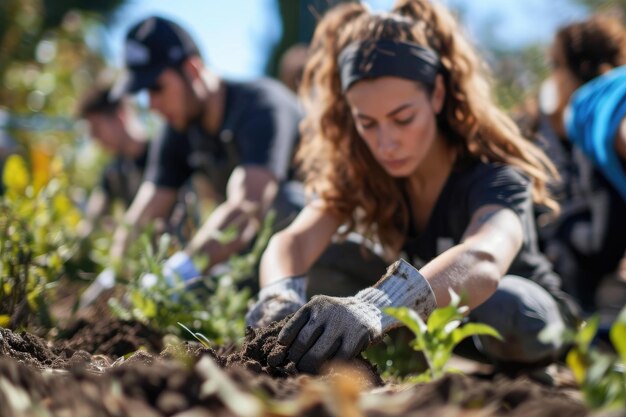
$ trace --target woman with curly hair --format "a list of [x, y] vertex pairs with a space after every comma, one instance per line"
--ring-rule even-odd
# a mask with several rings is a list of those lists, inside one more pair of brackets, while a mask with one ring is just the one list
[[[380, 310], [389, 306], [409, 306], [425, 317], [450, 302], [449, 288], [462, 295], [472, 311], [468, 318], [494, 326], [504, 338], [502, 342], [487, 338], [476, 339], [477, 347], [493, 361], [532, 363], [554, 359], [561, 346], [539, 342], [537, 334], [546, 325], [565, 326], [558, 278], [538, 249], [532, 215], [533, 202], [558, 209], [545, 188], [554, 170], [544, 154], [521, 136], [514, 123], [493, 102], [482, 62], [463, 35], [449, 11], [428, 0], [399, 0], [391, 13], [373, 13], [361, 4], [344, 4], [331, 9], [317, 26], [300, 89], [307, 113], [302, 129], [303, 139], [298, 158], [313, 198], [290, 226], [273, 237], [261, 261], [261, 290], [258, 301], [247, 314], [248, 325], [261, 326], [296, 312], [279, 334], [279, 343], [287, 346], [288, 357], [303, 371], [315, 372], [325, 360], [351, 358], [399, 323]], [[389, 258], [407, 257], [393, 264], [381, 280], [351, 297], [314, 296], [306, 305], [306, 272], [340, 229], [343, 234], [354, 230], [381, 244]]]
[[618, 19], [602, 15], [596, 15], [584, 20], [563, 26], [556, 33], [551, 50], [552, 72], [544, 84], [541, 104], [544, 112], [549, 115], [553, 129], [573, 144], [573, 159], [576, 169], [571, 188], [575, 193], [570, 201], [564, 202], [561, 215], [550, 227], [551, 234], [546, 244], [546, 251], [555, 261], [555, 267], [562, 277], [568, 291], [577, 297], [586, 312], [591, 313], [596, 310], [596, 291], [603, 278], [617, 270], [626, 250], [626, 148], [626, 29]]

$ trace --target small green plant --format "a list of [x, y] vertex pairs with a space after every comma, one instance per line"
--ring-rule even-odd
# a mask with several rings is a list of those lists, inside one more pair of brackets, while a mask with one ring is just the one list
[[194, 338], [201, 344], [205, 347], [207, 348], [211, 347], [211, 343], [209, 339], [201, 333], [197, 332], [194, 332], [188, 328], [188, 327], [183, 324], [179, 322], [178, 325], [182, 327], [188, 334]]
[[468, 337], [476, 335], [486, 335], [501, 339], [501, 337], [497, 331], [488, 325], [479, 323], [466, 323], [462, 325], [463, 320], [469, 308], [461, 304], [461, 299], [455, 292], [450, 289], [451, 303], [447, 306], [436, 309], [429, 317], [426, 324], [415, 310], [404, 307], [384, 309], [384, 312], [404, 323], [415, 335], [415, 339], [410, 343], [414, 350], [422, 352], [428, 367], [426, 371], [415, 378], [416, 381], [427, 381], [439, 378], [445, 374], [447, 363], [451, 357], [454, 349], [461, 341]]
[[[242, 284], [253, 276], [261, 254], [269, 239], [274, 216], [271, 212], [266, 218], [251, 251], [245, 254], [231, 257], [228, 270], [220, 275], [206, 277], [190, 286], [175, 278], [174, 286], [166, 281], [162, 274], [162, 266], [168, 255], [174, 250], [169, 235], [162, 235], [155, 250], [150, 236], [145, 233], [140, 237], [141, 250], [132, 253], [138, 253], [139, 261], [128, 261], [129, 276], [138, 278], [127, 281], [127, 299], [111, 298], [108, 303], [116, 316], [126, 320], [135, 319], [162, 331], [180, 336], [187, 336], [180, 330], [183, 322], [187, 331], [196, 338], [203, 334], [203, 343], [224, 344], [242, 339], [245, 328], [245, 313], [252, 292]], [[147, 277], [153, 281], [146, 285], [145, 281]], [[201, 263], [199, 258], [197, 264]]]
[[602, 352], [593, 342], [598, 330], [600, 321], [599, 316], [595, 315], [581, 325], [577, 332], [570, 329], [547, 327], [540, 335], [541, 340], [548, 342], [558, 340], [563, 343], [572, 345], [566, 357], [566, 363], [573, 373], [580, 387], [588, 406], [593, 409], [622, 409], [626, 403], [626, 307], [624, 307], [611, 327], [609, 334], [615, 353]]
[[379, 372], [384, 379], [390, 381], [401, 381], [410, 376], [425, 370], [427, 366], [423, 355], [412, 348], [411, 343], [415, 336], [407, 327], [400, 327], [392, 331], [384, 336], [380, 343], [373, 344], [364, 351], [363, 355], [367, 360], [376, 365]]

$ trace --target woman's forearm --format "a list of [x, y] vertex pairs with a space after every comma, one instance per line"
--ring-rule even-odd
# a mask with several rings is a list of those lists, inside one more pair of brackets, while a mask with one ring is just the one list
[[472, 309], [476, 307], [488, 299], [496, 290], [500, 279], [504, 274], [498, 265], [493, 255], [486, 251], [473, 248], [469, 245], [460, 244], [451, 248], [437, 257], [420, 269], [420, 273], [429, 281], [434, 293], [439, 307], [447, 306], [450, 302], [449, 287], [462, 297], [467, 305]]

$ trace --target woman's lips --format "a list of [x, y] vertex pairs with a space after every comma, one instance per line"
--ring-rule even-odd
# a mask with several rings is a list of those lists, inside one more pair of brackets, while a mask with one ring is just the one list
[[402, 159], [397, 159], [383, 160], [382, 163], [384, 166], [390, 169], [396, 169], [400, 168], [406, 163], [408, 159], [406, 158], [400, 158]]

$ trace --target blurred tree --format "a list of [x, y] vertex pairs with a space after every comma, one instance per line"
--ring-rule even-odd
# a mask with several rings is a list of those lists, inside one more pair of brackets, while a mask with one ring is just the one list
[[574, 2], [582, 5], [587, 7], [590, 11], [597, 12], [604, 12], [619, 16], [623, 21], [626, 21], [626, 0], [573, 0]]
[[[42, 170], [35, 161], [46, 161], [41, 155], [62, 156], [70, 169], [73, 161], [77, 160], [75, 141], [77, 135], [71, 118], [76, 100], [105, 66], [102, 50], [98, 50], [98, 36], [103, 34], [104, 23], [114, 18], [115, 12], [128, 0], [92, 0], [88, 2], [77, 0], [1, 0], [0, 8], [0, 112], [4, 111], [9, 117], [0, 118], [0, 128], [9, 131], [22, 147], [33, 170]], [[83, 175], [75, 175], [77, 184], [91, 177]]]
[[348, 1], [356, 1], [354, 0], [277, 0], [278, 2], [282, 25], [282, 36], [280, 41], [273, 50], [267, 66], [266, 73], [277, 78], [280, 60], [286, 50], [290, 47], [299, 43], [308, 44], [312, 37], [317, 22], [329, 8], [337, 4]]

